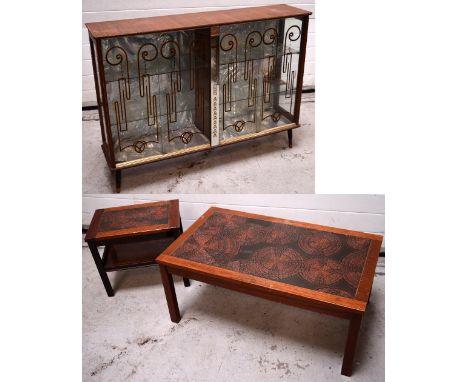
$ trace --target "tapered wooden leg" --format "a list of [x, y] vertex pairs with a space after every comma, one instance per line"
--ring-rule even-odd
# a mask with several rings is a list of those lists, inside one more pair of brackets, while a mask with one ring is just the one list
[[357, 342], [361, 323], [362, 315], [355, 315], [350, 321], [348, 330], [348, 334], [342, 366], [341, 374], [347, 376], [351, 376], [352, 373], [353, 363]]
[[290, 148], [292, 148], [292, 129], [288, 129], [290, 130], [287, 130], [288, 136], [289, 149]]
[[121, 187], [121, 170], [115, 170], [115, 177], [116, 193], [120, 193]]
[[97, 248], [98, 247], [91, 243], [88, 243], [89, 248], [91, 252], [95, 263], [107, 293], [109, 297], [113, 297], [114, 295], [114, 291], [112, 287], [104, 267], [101, 257]]
[[179, 309], [172, 276], [167, 270], [165, 266], [160, 265], [160, 271], [164, 289], [169, 311], [171, 319], [171, 321], [176, 323], [180, 322], [181, 318]]
[[[187, 278], [183, 278], [184, 285], [185, 287], [189, 287], [190, 285], [190, 280]], [[179, 234], [180, 236], [183, 232], [183, 229], [181, 217], [178, 219], [180, 219], [180, 223]]]

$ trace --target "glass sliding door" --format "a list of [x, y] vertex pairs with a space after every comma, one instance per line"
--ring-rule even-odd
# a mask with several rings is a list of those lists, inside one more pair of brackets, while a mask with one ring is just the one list
[[302, 20], [295, 18], [288, 18], [230, 25], [220, 26], [219, 45], [219, 125], [221, 143], [244, 136], [259, 133], [270, 129], [292, 124], [294, 120], [295, 99], [299, 61], [302, 24]]
[[108, 108], [112, 135], [111, 139], [116, 163], [120, 163], [148, 157], [162, 156], [202, 146], [210, 146], [210, 118], [209, 86], [210, 70], [209, 29], [200, 29], [109, 38], [101, 40], [102, 55]]

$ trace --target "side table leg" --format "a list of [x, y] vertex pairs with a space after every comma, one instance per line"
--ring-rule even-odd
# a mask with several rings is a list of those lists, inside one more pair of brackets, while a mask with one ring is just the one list
[[290, 130], [287, 130], [288, 138], [289, 148], [292, 148], [292, 129], [288, 129]]
[[180, 322], [181, 318], [175, 291], [173, 279], [172, 275], [168, 272], [166, 267], [162, 265], [159, 266], [164, 289], [169, 311], [171, 319], [171, 321], [176, 323]]
[[356, 315], [350, 320], [347, 339], [344, 356], [342, 366], [341, 374], [347, 376], [351, 376], [352, 373], [353, 363], [357, 342], [361, 323], [362, 319], [362, 315]]
[[185, 288], [186, 287], [190, 287], [190, 280], [187, 278], [183, 278]]
[[104, 265], [96, 245], [89, 243], [88, 244], [89, 248], [91, 252], [95, 263], [107, 293], [108, 297], [113, 297], [114, 295], [114, 291], [112, 287], [106, 272], [104, 268]]

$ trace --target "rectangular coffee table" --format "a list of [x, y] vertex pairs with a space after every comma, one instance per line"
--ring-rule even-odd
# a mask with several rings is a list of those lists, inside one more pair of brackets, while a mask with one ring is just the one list
[[[141, 267], [156, 266], [155, 257], [168, 247], [183, 232], [179, 212], [179, 204], [177, 199], [168, 201], [154, 202], [101, 209], [96, 210], [85, 237], [106, 291], [109, 297], [114, 296], [114, 292], [106, 272]], [[104, 251], [101, 258], [98, 246], [104, 246]], [[184, 285], [189, 286], [189, 279], [184, 279]]]
[[155, 260], [159, 264], [171, 320], [178, 323], [181, 319], [173, 282], [173, 274], [275, 301], [322, 313], [344, 318], [350, 321], [341, 374], [350, 376], [362, 317], [366, 310], [382, 240], [382, 236], [247, 213], [212, 207]]

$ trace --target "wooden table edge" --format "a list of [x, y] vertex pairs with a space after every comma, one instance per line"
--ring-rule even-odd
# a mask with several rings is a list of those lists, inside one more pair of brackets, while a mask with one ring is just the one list
[[167, 255], [163, 253], [154, 260], [159, 264], [177, 272], [171, 272], [185, 277], [197, 279], [194, 275], [200, 275], [228, 283], [258, 290], [274, 295], [302, 300], [304, 304], [319, 305], [323, 308], [338, 311], [345, 311], [351, 313], [364, 314], [368, 302], [366, 302], [334, 295], [327, 293], [313, 290], [255, 276], [229, 270], [214, 266], [177, 258]]
[[211, 207], [207, 210], [207, 214], [209, 211], [210, 213], [207, 217], [216, 212], [227, 212], [239, 216], [273, 222], [278, 223], [286, 224], [298, 227], [309, 228], [340, 234], [356, 236], [362, 238], [366, 238], [372, 240], [382, 240], [384, 236], [380, 235], [362, 232], [348, 229], [326, 226], [313, 223], [299, 221], [282, 218], [273, 217], [265, 215], [241, 211], [233, 210], [225, 208], [217, 207]]
[[[87, 242], [98, 242], [127, 237], [128, 236], [143, 236], [167, 232], [180, 228], [179, 202], [178, 198], [169, 200], [133, 204], [129, 205], [112, 207], [95, 210], [93, 217], [84, 239]], [[158, 224], [147, 226], [128, 228], [118, 230], [104, 231], [96, 233], [99, 221], [104, 211], [119, 211], [129, 209], [142, 208], [160, 204], [168, 204], [168, 222], [163, 224]]]
[[[193, 272], [211, 276], [227, 282], [241, 281], [247, 286], [265, 287], [265, 282], [277, 287], [273, 289], [265, 288], [280, 293], [290, 293], [284, 289], [297, 288], [295, 292], [289, 295], [331, 305], [329, 307], [345, 309], [358, 313], [364, 313], [367, 305], [367, 300], [371, 289], [380, 247], [384, 237], [379, 235], [303, 222], [239, 211], [218, 207], [211, 207], [187, 229], [187, 230], [156, 258], [156, 263], [169, 267], [175, 267], [180, 271]], [[174, 257], [172, 253], [177, 249], [212, 215], [217, 212], [226, 212], [234, 215], [291, 225], [299, 227], [316, 229], [336, 233], [355, 236], [370, 239], [371, 243], [366, 257], [365, 264], [354, 298], [347, 298], [279, 282], [200, 263]], [[232, 272], [229, 277], [222, 277], [218, 274]]]

